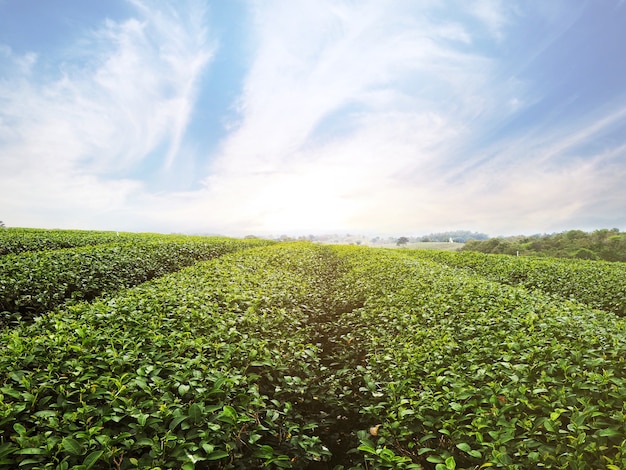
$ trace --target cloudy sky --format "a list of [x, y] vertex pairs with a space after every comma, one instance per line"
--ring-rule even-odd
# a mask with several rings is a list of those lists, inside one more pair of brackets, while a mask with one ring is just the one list
[[416, 235], [445, 230], [468, 229], [499, 235], [626, 227], [626, 0], [117, 0], [0, 0], [0, 218], [7, 226], [258, 235], [343, 233]]

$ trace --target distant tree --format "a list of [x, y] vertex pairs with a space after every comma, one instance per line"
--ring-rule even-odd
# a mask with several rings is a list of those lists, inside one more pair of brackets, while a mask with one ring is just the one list
[[569, 240], [579, 240], [584, 239], [588, 237], [588, 234], [581, 230], [569, 230], [562, 235]]
[[398, 247], [399, 246], [405, 245], [409, 243], [409, 239], [408, 238], [403, 236], [398, 239], [396, 243]]
[[578, 259], [597, 260], [599, 259], [599, 257], [596, 253], [589, 249], [585, 248], [579, 248], [575, 253], [573, 257]]
[[492, 238], [485, 241], [471, 240], [467, 241], [461, 250], [464, 251], [476, 251], [484, 253], [497, 254], [516, 254], [517, 248], [515, 244], [500, 238]]
[[436, 233], [427, 234], [422, 237], [421, 241], [426, 242], [448, 242], [451, 237], [455, 242], [460, 243], [464, 243], [470, 240], [486, 240], [490, 238], [487, 234], [475, 232], [471, 232], [466, 230], [457, 230], [455, 231], [451, 231]]
[[3, 221], [0, 221], [0, 229], [4, 229], [5, 227], [5, 225]]
[[465, 244], [461, 249], [460, 251], [470, 251], [483, 252], [482, 249], [484, 242], [483, 242], [476, 240], [470, 240], [465, 243]]
[[626, 234], [615, 228], [596, 230], [590, 234], [579, 230], [570, 230], [565, 232], [530, 236], [516, 236], [503, 239], [491, 239], [484, 241], [468, 241], [462, 250], [502, 254], [518, 254], [530, 256], [541, 256], [598, 260], [626, 262]]

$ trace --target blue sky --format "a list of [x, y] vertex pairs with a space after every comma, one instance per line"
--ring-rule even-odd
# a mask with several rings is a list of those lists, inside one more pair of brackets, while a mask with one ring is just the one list
[[0, 218], [8, 226], [257, 235], [349, 233], [385, 235], [415, 235], [462, 228], [500, 235], [626, 227], [626, 2], [622, 0], [361, 0], [213, 0], [109, 0], [105, 2], [20, 0], [0, 0]]

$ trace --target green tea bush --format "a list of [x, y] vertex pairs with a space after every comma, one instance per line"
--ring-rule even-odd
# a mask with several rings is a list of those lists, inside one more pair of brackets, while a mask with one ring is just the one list
[[32, 318], [69, 301], [91, 300], [105, 293], [110, 293], [124, 287], [130, 287], [200, 261], [209, 259], [238, 249], [268, 243], [261, 240], [237, 240], [216, 237], [197, 240], [127, 242], [67, 249], [24, 253], [0, 257], [0, 325], [14, 318]]
[[449, 267], [410, 252], [283, 243], [225, 254], [90, 304], [80, 302], [0, 333], [0, 469], [134, 468], [219, 469], [284, 468], [307, 469], [470, 469], [491, 468], [618, 469], [626, 466], [626, 319], [537, 291], [496, 283], [471, 272]]
[[610, 311], [622, 316], [626, 314], [626, 264], [612, 262], [568, 259], [516, 257], [468, 252], [434, 252], [414, 251], [419, 258], [430, 258], [450, 266], [468, 269], [477, 274], [498, 282], [535, 289], [585, 303], [591, 307]]
[[312, 432], [323, 423], [315, 421], [315, 416], [326, 416], [323, 410], [301, 407], [303, 402], [319, 403], [307, 387], [308, 380], [321, 368], [317, 346], [307, 342], [309, 312], [319, 309], [320, 295], [333, 257], [330, 250], [279, 246], [271, 249], [252, 249], [195, 266], [127, 291], [119, 296], [89, 304], [76, 305], [3, 333], [0, 355], [0, 370], [7, 371], [0, 380], [0, 468], [195, 468], [255, 468], [263, 465], [304, 468], [331, 455], [319, 436]]
[[145, 241], [157, 239], [168, 239], [181, 238], [177, 236], [123, 232], [66, 230], [54, 230], [27, 228], [11, 228], [0, 231], [0, 256], [11, 254], [16, 254], [28, 251], [43, 251], [113, 243], [120, 243], [132, 241]]

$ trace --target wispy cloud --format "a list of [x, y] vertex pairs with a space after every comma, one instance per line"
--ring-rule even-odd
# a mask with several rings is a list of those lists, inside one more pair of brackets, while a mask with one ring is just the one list
[[339, 3], [300, 2], [297, 9], [281, 2], [266, 2], [257, 10], [255, 43], [258, 47], [240, 102], [241, 122], [227, 138], [213, 167], [204, 196], [232, 210], [218, 217], [232, 229], [238, 227], [265, 232], [281, 229], [304, 232], [320, 227], [340, 229], [354, 227], [389, 232], [424, 227], [442, 229], [457, 226], [506, 232], [508, 226], [531, 230], [560, 225], [583, 209], [584, 203], [568, 195], [569, 188], [578, 187], [582, 200], [595, 201], [598, 178], [608, 178], [614, 185], [622, 172], [607, 174], [606, 167], [594, 162], [567, 161], [573, 152], [622, 119], [621, 111], [545, 130], [534, 128], [530, 137], [510, 136], [495, 144], [480, 143], [478, 154], [473, 148], [490, 133], [493, 141], [499, 127], [538, 100], [522, 80], [504, 75], [494, 57], [466, 46], [490, 36], [504, 42], [507, 24], [522, 14], [514, 8], [506, 9], [501, 2], [487, 1], [467, 6], [467, 14], [476, 16], [484, 25], [484, 31], [468, 28], [457, 23], [432, 21], [429, 8], [416, 9], [409, 3], [362, 2], [357, 6]]
[[[2, 136], [0, 166], [1, 198], [22, 199], [49, 209], [53, 221], [67, 207], [82, 207], [106, 211], [123, 206], [126, 197], [144, 184], [127, 178], [132, 169], [161, 147], [166, 148], [161, 165], [166, 169], [172, 168], [191, 114], [200, 76], [213, 55], [214, 45], [210, 42], [205, 23], [206, 12], [200, 2], [171, 5], [166, 3], [148, 4], [133, 0], [136, 15], [123, 21], [107, 20], [93, 29], [84, 32], [80, 42], [60, 59], [49, 61], [44, 52], [34, 51], [21, 56], [4, 46], [1, 52], [6, 60], [3, 70], [11, 76], [0, 84], [0, 119]], [[19, 178], [23, 172], [29, 178]]]
[[469, 12], [481, 21], [493, 37], [500, 40], [503, 36], [503, 30], [506, 25], [508, 18], [504, 10], [506, 3], [499, 0], [478, 0], [469, 4]]
[[[413, 10], [411, 3], [395, 2], [393, 6], [379, 2], [341, 3], [300, 2], [297, 7], [281, 2], [264, 2], [255, 19], [255, 56], [240, 102], [240, 124], [225, 140], [207, 181], [208, 191], [216, 191], [222, 180], [237, 180], [239, 190], [229, 195], [231, 203], [241, 210], [243, 221], [265, 206], [272, 212], [258, 228], [293, 227], [296, 220], [306, 218], [308, 227], [298, 223], [299, 230], [313, 229], [333, 219], [332, 226], [349, 225], [356, 211], [366, 212], [371, 205], [383, 207], [397, 176], [443, 157], [439, 148], [453, 136], [462, 135], [470, 130], [461, 123], [466, 119], [479, 116], [494, 105], [491, 98], [482, 93], [491, 67], [489, 58], [464, 51], [455, 45], [471, 43], [471, 34], [458, 25], [431, 22], [423, 12]], [[380, 204], [362, 195], [378, 193]]]
[[470, 154], [463, 164], [448, 171], [439, 194], [450, 194], [458, 201], [448, 200], [449, 215], [458, 220], [480, 225], [481, 221], [489, 220], [493, 231], [500, 233], [510, 233], [510, 227], [517, 227], [520, 232], [558, 231], [569, 224], [590, 230], [605, 222], [594, 219], [592, 207], [601, 208], [600, 214], [614, 214], [613, 220], [623, 212], [622, 206], [626, 198], [626, 189], [622, 183], [626, 177], [624, 162], [626, 150], [622, 140], [606, 138], [626, 126], [626, 102], [616, 102], [609, 106], [602, 106], [593, 113], [544, 128], [539, 126], [517, 136], [509, 136], [481, 149], [479, 153]]
[[[0, 203], [14, 197], [52, 212], [47, 220], [78, 226], [101, 219], [124, 228], [221, 232], [229, 234], [310, 233], [345, 230], [378, 233], [434, 231], [459, 227], [496, 233], [557, 229], [578, 220], [601, 205], [616, 213], [625, 197], [624, 140], [616, 136], [626, 127], [626, 106], [621, 98], [584, 107], [579, 114], [564, 112], [578, 105], [572, 95], [553, 93], [569, 76], [550, 77], [541, 67], [585, 19], [585, 7], [571, 8], [567, 2], [533, 3], [482, 0], [478, 2], [305, 0], [296, 3], [275, 0], [245, 2], [249, 16], [240, 22], [251, 28], [240, 36], [248, 68], [232, 82], [243, 84], [221, 137], [205, 152], [189, 128], [212, 135], [220, 134], [193, 121], [199, 95], [216, 94], [202, 79], [217, 50], [204, 2], [149, 2], [128, 0], [135, 13], [125, 20], [103, 22], [84, 34], [81, 44], [54, 62], [38, 49], [23, 55], [1, 46], [0, 53], [9, 64], [0, 85]], [[176, 179], [187, 165], [202, 187], [178, 192], [150, 181], [141, 172], [158, 173], [159, 178]], [[528, 41], [523, 25], [540, 34]], [[228, 60], [228, 51], [220, 50], [220, 60]]]

